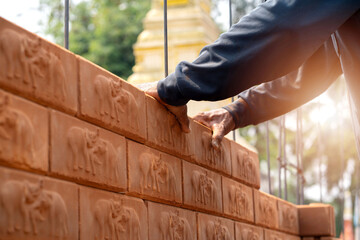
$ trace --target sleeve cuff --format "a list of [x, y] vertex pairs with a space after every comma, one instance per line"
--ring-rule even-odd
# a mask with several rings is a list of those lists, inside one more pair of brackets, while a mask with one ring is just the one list
[[174, 72], [167, 77], [164, 79], [159, 81], [157, 86], [158, 94], [162, 101], [163, 101], [168, 104], [173, 106], [177, 106], [186, 105], [189, 100], [189, 99], [184, 98], [179, 89], [178, 90], [177, 80]]
[[249, 108], [247, 104], [243, 99], [239, 98], [239, 99], [230, 104], [227, 105], [223, 107], [223, 108], [229, 112], [232, 117], [234, 121], [235, 125], [234, 129], [240, 128], [249, 125]]

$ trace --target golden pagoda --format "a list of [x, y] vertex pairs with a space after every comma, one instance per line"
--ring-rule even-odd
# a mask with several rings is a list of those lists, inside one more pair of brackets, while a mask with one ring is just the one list
[[[210, 12], [211, 4], [209, 0], [168, 0], [168, 39], [169, 73], [173, 72], [177, 64], [181, 61], [193, 61], [198, 55], [201, 49], [206, 45], [216, 40], [220, 33], [218, 27], [210, 16]], [[136, 63], [133, 69], [133, 74], [129, 77], [128, 81], [135, 84], [156, 81], [164, 78], [164, 40], [163, 17], [163, 0], [152, 0], [152, 5], [151, 9], [147, 14], [143, 22], [144, 30], [138, 37], [136, 44], [134, 46], [134, 52]]]
[[[210, 15], [211, 5], [210, 0], [168, 0], [168, 65], [169, 73], [173, 72], [177, 64], [181, 61], [194, 61], [204, 46], [213, 42], [220, 36], [220, 30]], [[152, 0], [151, 10], [147, 14], [143, 22], [144, 30], [138, 37], [136, 44], [134, 45], [135, 65], [133, 68], [133, 73], [127, 80], [134, 84], [157, 81], [164, 78], [164, 70], [165, 66], [164, 59], [164, 40], [163, 5], [163, 0]], [[189, 110], [189, 115], [192, 116], [201, 111], [205, 111], [223, 106], [231, 100], [217, 102], [196, 102], [192, 101], [188, 104]]]

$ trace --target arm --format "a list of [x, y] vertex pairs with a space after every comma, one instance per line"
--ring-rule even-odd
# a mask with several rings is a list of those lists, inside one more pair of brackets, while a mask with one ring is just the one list
[[271, 0], [262, 4], [248, 15], [244, 17], [227, 32], [221, 35], [217, 41], [205, 47], [201, 52], [199, 56], [193, 63], [181, 62], [173, 73], [158, 83], [157, 90], [161, 99], [168, 104], [177, 106], [186, 104], [190, 99], [197, 100], [218, 100], [227, 98], [258, 84], [276, 79], [298, 69], [328, 38], [338, 28], [360, 8], [360, 0]]
[[241, 121], [236, 123], [240, 127], [252, 124], [257, 124], [277, 117], [293, 110], [314, 98], [324, 92], [342, 73], [340, 62], [330, 39], [298, 70], [291, 73], [286, 76], [273, 81], [261, 84], [239, 93], [239, 97], [245, 101], [248, 106], [242, 108], [242, 113], [238, 112], [236, 114]]
[[218, 139], [217, 141], [221, 141], [222, 137], [230, 131], [239, 127], [244, 127], [251, 124], [256, 124], [279, 116], [296, 108], [324, 92], [342, 73], [340, 63], [330, 39], [309, 58], [298, 71], [291, 73], [284, 77], [251, 88], [239, 94], [240, 98], [236, 101], [226, 106], [222, 109], [215, 110], [197, 115], [194, 120], [199, 121], [213, 129], [213, 138]]

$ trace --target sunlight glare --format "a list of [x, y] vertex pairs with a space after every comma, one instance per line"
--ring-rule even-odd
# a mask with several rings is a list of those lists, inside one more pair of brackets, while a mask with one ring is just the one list
[[336, 107], [334, 104], [334, 102], [329, 99], [328, 95], [324, 94], [313, 100], [317, 105], [310, 113], [310, 120], [315, 124], [322, 124], [332, 119], [336, 121], [337, 116]]

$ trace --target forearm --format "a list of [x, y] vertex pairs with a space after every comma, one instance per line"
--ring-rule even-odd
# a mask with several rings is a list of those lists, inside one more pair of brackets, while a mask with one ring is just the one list
[[239, 111], [232, 112], [232, 115], [236, 115], [235, 119], [238, 119], [238, 127], [243, 127], [252, 124], [257, 124], [274, 118], [293, 110], [324, 92], [339, 76], [342, 73], [340, 63], [333, 47], [332, 43], [329, 39], [312, 57], [308, 59], [300, 69], [284, 77], [254, 87], [240, 93], [241, 100], [235, 102], [229, 109], [235, 109]]
[[244, 17], [226, 33], [222, 34], [216, 42], [207, 46], [201, 51], [200, 55], [193, 63], [185, 62], [180, 63], [173, 74], [158, 83], [159, 96], [165, 102], [172, 105], [184, 105], [191, 99], [196, 100], [218, 100], [233, 96], [242, 91], [258, 84], [276, 79], [295, 70], [319, 48], [333, 32], [347, 20], [360, 6], [360, 1], [356, 0], [269, 0]]

